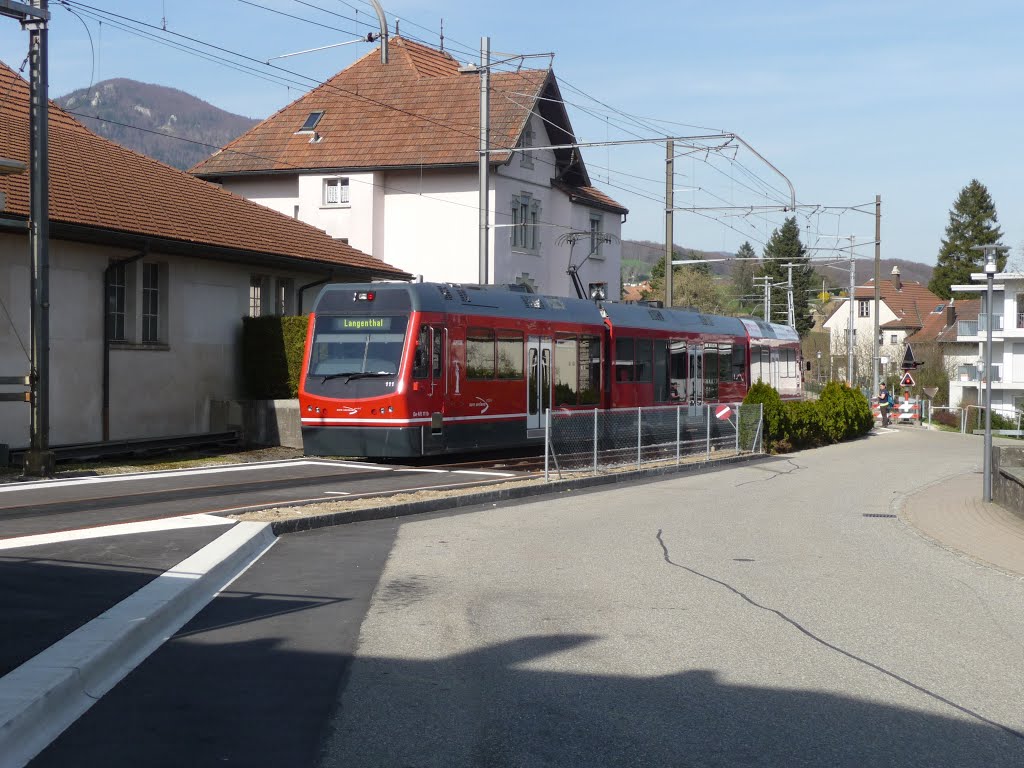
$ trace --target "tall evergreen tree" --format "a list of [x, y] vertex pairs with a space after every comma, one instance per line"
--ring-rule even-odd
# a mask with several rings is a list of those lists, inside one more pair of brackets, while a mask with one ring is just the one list
[[[801, 337], [805, 336], [813, 325], [809, 304], [814, 289], [813, 280], [814, 271], [809, 262], [809, 257], [800, 240], [799, 228], [794, 215], [786, 219], [781, 228], [774, 230], [764, 249], [759, 276], [769, 276], [773, 284], [785, 284], [788, 279], [789, 269], [783, 264], [797, 264], [792, 269], [795, 327]], [[786, 323], [786, 288], [782, 285], [772, 289], [772, 321]]]
[[731, 290], [734, 298], [739, 306], [748, 308], [759, 305], [755, 297], [756, 286], [753, 279], [757, 269], [757, 265], [755, 261], [756, 253], [749, 242], [744, 242], [739, 248], [736, 254], [737, 260], [734, 264], [731, 273]]
[[[999, 227], [995, 205], [986, 187], [975, 178], [962, 189], [949, 214], [949, 219], [937, 258], [937, 263], [928, 287], [936, 295], [946, 299], [952, 296], [951, 286], [955, 284], [970, 284], [971, 273], [983, 271], [984, 252], [972, 250], [972, 246], [999, 244], [1002, 234]], [[997, 264], [1000, 271], [1004, 268], [1007, 256], [1005, 251], [997, 254]]]

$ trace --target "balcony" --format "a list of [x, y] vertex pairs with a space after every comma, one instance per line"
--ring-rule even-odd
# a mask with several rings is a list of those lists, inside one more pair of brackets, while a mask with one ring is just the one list
[[[957, 371], [957, 380], [963, 383], [979, 382], [979, 371], [975, 365], [959, 365]], [[992, 381], [994, 383], [1002, 382], [1002, 364], [993, 364], [994, 371]], [[985, 382], [984, 376], [980, 378], [981, 383]]]
[[[987, 334], [987, 316], [981, 314], [977, 320], [959, 320], [957, 324], [957, 334], [958, 338], [971, 337], [977, 337]], [[1003, 315], [998, 314], [993, 316], [993, 332], [1003, 332]], [[1024, 328], [1024, 312], [1018, 315], [1018, 328]]]

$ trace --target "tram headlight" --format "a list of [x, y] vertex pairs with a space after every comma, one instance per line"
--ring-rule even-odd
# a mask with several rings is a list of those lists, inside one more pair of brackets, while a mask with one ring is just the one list
[[389, 413], [393, 413], [394, 409], [393, 410], [393, 406], [388, 406], [388, 411]]

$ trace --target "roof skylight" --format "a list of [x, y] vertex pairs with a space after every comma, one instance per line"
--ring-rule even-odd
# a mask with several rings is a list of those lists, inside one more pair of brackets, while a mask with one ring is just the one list
[[308, 133], [313, 132], [316, 126], [324, 115], [324, 111], [314, 111], [316, 112], [311, 112], [303, 124], [297, 132], [300, 133]]

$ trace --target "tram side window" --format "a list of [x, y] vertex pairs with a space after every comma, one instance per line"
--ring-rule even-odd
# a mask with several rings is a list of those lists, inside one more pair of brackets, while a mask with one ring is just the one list
[[681, 341], [672, 341], [670, 347], [670, 377], [675, 380], [684, 380], [688, 378], [688, 356], [685, 342]]
[[433, 328], [433, 335], [432, 360], [432, 375], [434, 379], [441, 379], [443, 376], [444, 365], [443, 361], [444, 357], [443, 350], [443, 330], [440, 328]]
[[703, 367], [704, 400], [715, 400], [718, 396], [719, 379], [718, 378], [720, 369], [718, 344], [704, 344]]
[[556, 339], [554, 365], [555, 405], [577, 405], [578, 355], [578, 342], [576, 336], [560, 336]]
[[495, 374], [495, 339], [493, 330], [480, 328], [468, 328], [467, 333], [466, 358], [466, 374], [468, 379], [493, 379]]
[[578, 365], [579, 387], [578, 391], [580, 404], [597, 404], [599, 400], [599, 393], [601, 362], [601, 340], [599, 336], [582, 336], [579, 338]]
[[732, 344], [718, 344], [718, 361], [719, 365], [718, 372], [718, 378], [720, 382], [730, 382], [733, 380], [732, 375]]
[[654, 402], [666, 402], [672, 399], [670, 396], [669, 375], [668, 343], [663, 340], [655, 340], [653, 344], [654, 355], [653, 364], [654, 398]]
[[497, 335], [497, 378], [502, 379], [521, 379], [523, 375], [524, 345], [522, 332], [503, 330], [498, 330]]
[[430, 365], [429, 367], [430, 351], [430, 328], [427, 326], [421, 326], [417, 335], [412, 374], [414, 379], [424, 379], [429, 377]]
[[746, 347], [739, 345], [733, 348], [732, 356], [731, 381], [746, 384]]
[[616, 382], [632, 382], [634, 379], [634, 338], [618, 338], [615, 344], [615, 359], [614, 363], [615, 371], [615, 378]]
[[652, 366], [653, 344], [651, 339], [637, 339], [636, 346], [636, 376], [635, 380], [638, 382], [652, 382]]

